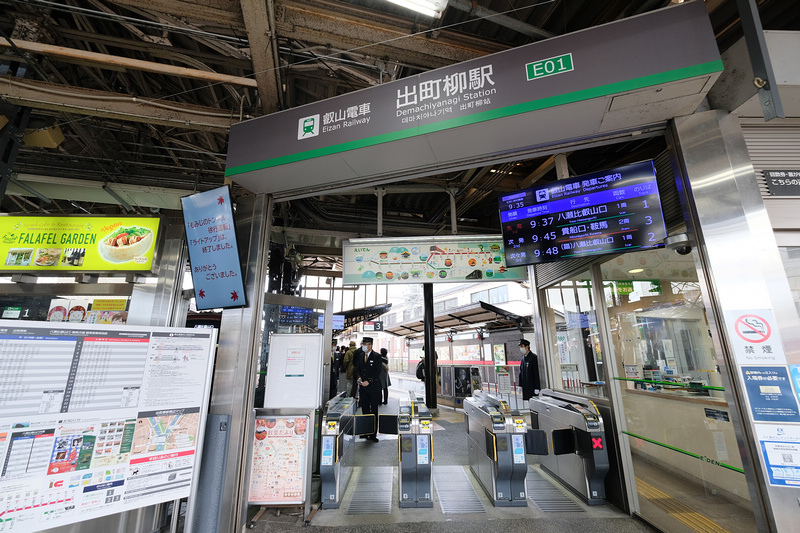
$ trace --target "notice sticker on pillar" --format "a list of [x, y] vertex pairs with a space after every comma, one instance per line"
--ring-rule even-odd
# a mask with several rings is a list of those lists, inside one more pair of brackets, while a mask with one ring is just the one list
[[725, 312], [726, 324], [736, 360], [739, 365], [748, 364], [786, 364], [786, 359], [774, 312], [770, 309], [754, 309], [752, 310], [731, 310]]
[[197, 310], [240, 307], [246, 306], [245, 294], [235, 230], [229, 187], [223, 187], [181, 198]]
[[751, 413], [754, 421], [775, 422], [800, 422], [800, 413], [797, 399], [793, 391], [787, 368], [778, 366], [770, 367], [761, 366], [757, 367], [740, 367], [749, 402]]
[[800, 427], [788, 425], [762, 424], [755, 424], [756, 432], [762, 454], [769, 478], [770, 485], [777, 486], [800, 486]]

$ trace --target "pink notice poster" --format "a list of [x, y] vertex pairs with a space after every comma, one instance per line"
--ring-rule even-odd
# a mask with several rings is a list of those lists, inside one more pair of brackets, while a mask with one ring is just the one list
[[250, 486], [248, 502], [254, 504], [304, 504], [307, 476], [311, 474], [307, 471], [306, 450], [309, 416], [268, 416], [255, 419], [255, 431], [251, 465]]

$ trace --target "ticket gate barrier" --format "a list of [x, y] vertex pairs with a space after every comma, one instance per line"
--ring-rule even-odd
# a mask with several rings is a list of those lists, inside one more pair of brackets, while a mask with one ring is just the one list
[[603, 420], [596, 405], [590, 399], [545, 389], [538, 396], [529, 400], [531, 412], [531, 426], [542, 430], [551, 437], [552, 454], [541, 457], [541, 466], [582, 497], [590, 505], [599, 505], [605, 502], [605, 477], [609, 470], [609, 461], [605, 437]]
[[326, 509], [334, 509], [339, 508], [342, 496], [347, 488], [353, 469], [355, 433], [355, 420], [356, 402], [354, 398], [344, 397], [344, 393], [340, 393], [326, 403], [322, 418], [321, 431], [320, 471], [321, 489], [321, 508]]
[[403, 508], [408, 507], [433, 507], [431, 483], [431, 466], [433, 455], [432, 429], [433, 425], [432, 416], [423, 399], [410, 390], [408, 400], [401, 400], [398, 415], [379, 415], [379, 432], [386, 434], [398, 434], [399, 488], [399, 506]]
[[526, 440], [533, 440], [528, 434], [528, 426], [525, 415], [518, 410], [509, 408], [508, 403], [486, 392], [478, 392], [473, 397], [464, 399], [465, 420], [468, 439], [470, 467], [494, 505], [499, 507], [518, 506], [527, 506], [527, 496], [525, 482], [527, 473]]

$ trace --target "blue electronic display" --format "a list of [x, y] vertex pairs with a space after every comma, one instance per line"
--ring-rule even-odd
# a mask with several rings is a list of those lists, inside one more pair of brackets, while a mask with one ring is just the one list
[[520, 266], [586, 256], [617, 253], [662, 247], [666, 232], [654, 168], [651, 160], [609, 170], [597, 172], [529, 188], [499, 198], [501, 224], [507, 266]]

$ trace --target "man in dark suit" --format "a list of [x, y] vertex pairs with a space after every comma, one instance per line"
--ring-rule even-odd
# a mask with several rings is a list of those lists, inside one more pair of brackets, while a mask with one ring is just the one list
[[[358, 377], [357, 382], [359, 386], [360, 402], [363, 414], [371, 414], [375, 416], [374, 424], [377, 431], [379, 405], [381, 401], [381, 391], [380, 374], [382, 370], [382, 361], [380, 353], [372, 350], [373, 339], [369, 337], [364, 337], [362, 341], [362, 347], [363, 355], [358, 358], [357, 375]], [[375, 432], [366, 436], [367, 439], [374, 442], [379, 441]]]
[[519, 379], [522, 390], [523, 400], [528, 400], [534, 396], [538, 396], [540, 391], [540, 379], [538, 361], [537, 355], [530, 351], [530, 343], [525, 339], [521, 339], [519, 343], [520, 350], [522, 354], [522, 359], [520, 363], [520, 370]]

